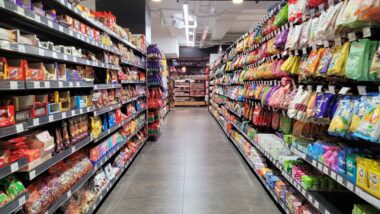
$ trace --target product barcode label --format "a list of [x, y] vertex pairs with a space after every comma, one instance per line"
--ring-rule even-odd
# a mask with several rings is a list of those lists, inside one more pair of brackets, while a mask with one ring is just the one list
[[41, 22], [40, 17], [39, 15], [35, 14], [35, 21], [39, 23]]
[[49, 27], [53, 27], [53, 25], [52, 21], [48, 20], [48, 25]]
[[353, 184], [351, 182], [347, 182], [346, 187], [351, 191], [353, 191]]
[[26, 46], [22, 45], [19, 44], [17, 48], [18, 48], [18, 52], [25, 53], [25, 47]]
[[358, 91], [359, 95], [365, 96], [366, 94], [367, 96], [366, 90], [366, 86], [357, 86]]
[[49, 81], [46, 81], [44, 82], [45, 88], [50, 88], [50, 82]]
[[62, 115], [62, 119], [65, 119], [66, 117], [66, 112], [63, 112]]
[[344, 95], [347, 94], [350, 89], [349, 87], [342, 87], [340, 91], [339, 92], [340, 95]]
[[74, 153], [76, 150], [75, 146], [72, 146], [71, 149], [71, 153]]
[[318, 210], [319, 206], [319, 202], [315, 200], [313, 204], [314, 204], [315, 208], [317, 208]]
[[348, 33], [348, 38], [350, 42], [357, 40], [356, 39], [356, 33], [354, 32], [350, 32], [352, 33]]
[[45, 50], [43, 48], [39, 48], [38, 50], [38, 54], [41, 56], [45, 56]]
[[63, 26], [59, 25], [58, 28], [59, 26], [59, 31], [61, 31], [62, 33], [63, 29]]
[[39, 125], [39, 118], [35, 118], [34, 120], [33, 118], [33, 126], [35, 126]]
[[69, 87], [73, 87], [73, 82], [69, 82]]
[[329, 85], [328, 88], [329, 92], [335, 94], [335, 86], [331, 85]]
[[52, 54], [52, 56], [53, 58], [57, 58], [57, 53], [53, 51]]
[[343, 178], [339, 175], [337, 175], [337, 179], [336, 180], [341, 184], [343, 184], [342, 179]]
[[49, 115], [48, 120], [50, 122], [54, 121], [54, 119], [53, 115]]
[[335, 172], [331, 170], [330, 172], [330, 176], [335, 180], [336, 180], [336, 173]]
[[21, 196], [23, 197], [20, 197], [18, 201], [18, 205], [20, 206], [24, 205], [26, 200], [25, 197], [26, 196]]
[[38, 81], [34, 81], [33, 84], [34, 88], [40, 88], [40, 82]]
[[24, 9], [18, 6], [17, 7], [17, 13], [18, 13], [23, 16], [25, 15]]
[[323, 172], [326, 174], [328, 174], [329, 170], [329, 168], [325, 166], [324, 165]]
[[320, 4], [318, 7], [320, 12], [322, 12], [324, 9], [324, 4]]
[[61, 88], [63, 88], [63, 82], [61, 81], [58, 82], [58, 87]]
[[363, 38], [371, 37], [371, 28], [367, 27], [366, 27], [362, 29], [363, 31]]

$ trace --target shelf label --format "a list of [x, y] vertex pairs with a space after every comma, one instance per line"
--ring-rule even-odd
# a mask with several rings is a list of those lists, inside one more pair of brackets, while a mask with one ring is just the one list
[[66, 117], [66, 112], [62, 112], [61, 117], [62, 115], [62, 119], [65, 119]]
[[57, 54], [54, 50], [52, 53], [52, 57], [55, 58], [57, 58]]
[[39, 124], [39, 118], [35, 118], [34, 120], [33, 118], [33, 126], [38, 126]]
[[8, 82], [10, 83], [10, 89], [18, 89], [18, 85], [16, 81], [12, 81]]
[[363, 38], [371, 37], [371, 28], [367, 27], [363, 28]]
[[63, 31], [63, 26], [59, 25], [59, 31], [63, 32], [61, 31]]
[[30, 180], [36, 177], [36, 173], [35, 170], [32, 170], [29, 175], [30, 179]]
[[18, 52], [25, 53], [25, 47], [26, 46], [19, 44], [17, 48], [18, 48]]
[[339, 92], [340, 95], [344, 95], [347, 94], [350, 89], [349, 87], [342, 87], [340, 91]]
[[366, 90], [366, 86], [357, 86], [358, 91], [359, 95], [365, 96], [366, 94], [367, 96]]
[[353, 184], [351, 182], [347, 182], [346, 187], [351, 191], [353, 191]]
[[18, 201], [18, 206], [20, 207], [25, 204], [26, 201], [25, 196], [25, 195], [21, 197], [20, 197]]
[[330, 172], [330, 176], [335, 180], [336, 180], [336, 176], [337, 176], [335, 172], [332, 170]]
[[335, 94], [335, 86], [333, 85], [329, 85], [328, 88], [329, 93], [331, 93]]
[[72, 146], [71, 149], [71, 153], [74, 153], [76, 151], [76, 147], [74, 146]]
[[50, 122], [54, 121], [54, 119], [53, 115], [49, 115], [48, 120]]
[[11, 171], [12, 173], [18, 171], [19, 169], [19, 167], [18, 162], [16, 162], [10, 165], [11, 169]]
[[324, 11], [324, 4], [320, 4], [318, 7], [320, 12]]
[[39, 15], [35, 14], [35, 21], [39, 23], [41, 22], [40, 17]]
[[70, 189], [67, 193], [67, 198], [70, 198], [72, 194]]
[[50, 88], [50, 82], [49, 81], [46, 81], [44, 82], [45, 88]]
[[68, 57], [65, 53], [63, 56], [64, 60], [68, 60]]
[[73, 36], [73, 31], [71, 30], [69, 30], [69, 35], [72, 36]]
[[316, 89], [316, 92], [322, 92], [322, 88], [323, 86], [322, 85], [318, 85]]
[[23, 124], [18, 124], [14, 127], [16, 127], [16, 133], [20, 133], [20, 132], [24, 131], [24, 129]]
[[79, 110], [80, 114], [83, 114], [83, 109], [81, 109]]
[[313, 204], [314, 204], [315, 208], [319, 209], [319, 202], [315, 200]]
[[33, 84], [34, 88], [40, 88], [40, 82], [38, 81], [34, 81]]
[[61, 81], [58, 82], [58, 87], [61, 88], [63, 88], [63, 82]]
[[43, 48], [39, 48], [38, 50], [38, 54], [41, 56], [45, 56], [45, 50]]
[[356, 38], [356, 33], [354, 32], [350, 32], [352, 33], [348, 33], [348, 38], [350, 42], [354, 41], [358, 38]]
[[317, 168], [321, 171], [323, 171], [323, 165], [320, 163], [319, 162]]
[[17, 13], [18, 13], [23, 16], [25, 16], [25, 12], [24, 9], [18, 6], [17, 7]]
[[343, 178], [339, 175], [337, 175], [336, 181], [337, 179], [338, 183], [343, 184], [342, 179]]
[[335, 6], [334, 5], [334, 0], [328, 0], [328, 3], [329, 7]]
[[326, 174], [328, 174], [329, 170], [329, 168], [325, 166], [323, 168], [323, 172]]
[[49, 27], [53, 27], [53, 25], [52, 21], [48, 20], [48, 25]]
[[73, 87], [73, 82], [69, 82], [69, 87]]
[[80, 87], [80, 83], [78, 82], [76, 82], [76, 87]]

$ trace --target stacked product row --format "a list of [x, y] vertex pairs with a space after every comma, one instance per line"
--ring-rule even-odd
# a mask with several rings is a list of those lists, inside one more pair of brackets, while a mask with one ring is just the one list
[[89, 200], [97, 201], [92, 206], [93, 212], [105, 195], [100, 197], [91, 185], [96, 178], [97, 170], [105, 171], [114, 184], [130, 163], [147, 138], [147, 116], [146, 61], [144, 36], [135, 36], [116, 24], [116, 18], [109, 12], [102, 12], [90, 10], [77, 2], [57, 1], [17, 1], [3, 0], [0, 5], [0, 15], [8, 17], [0, 31], [0, 52], [1, 57], [0, 76], [0, 141], [0, 184], [0, 213], [11, 213], [21, 210], [26, 213], [54, 213], [59, 209], [68, 213], [89, 213]]
[[151, 137], [157, 139], [160, 134], [160, 129], [162, 122], [163, 117], [165, 116], [168, 111], [168, 68], [165, 56], [159, 49], [156, 45], [150, 45], [147, 50], [148, 58], [147, 64], [148, 80], [149, 95], [148, 102], [149, 100], [148, 107], [149, 111], [148, 116], [149, 125], [148, 132]]
[[175, 80], [174, 85], [174, 93], [175, 105], [178, 106], [198, 106], [205, 105], [205, 90], [206, 92], [205, 83], [205, 76], [201, 75], [189, 75], [185, 76], [180, 76]]
[[[210, 109], [219, 121], [226, 121], [226, 129], [244, 157], [258, 175], [265, 177], [265, 185], [274, 198], [286, 212], [295, 213], [302, 211], [328, 213], [379, 213], [380, 189], [377, 181], [380, 175], [378, 152], [380, 137], [378, 133], [378, 115], [379, 105], [378, 55], [379, 43], [376, 37], [380, 23], [376, 17], [380, 8], [375, 2], [350, 0], [345, 2], [323, 1], [308, 1], [282, 2], [274, 6], [258, 26], [237, 40], [217, 62], [210, 67], [212, 71], [210, 75], [212, 88]], [[295, 192], [297, 196], [288, 197], [287, 193], [278, 194], [278, 190]], [[260, 158], [249, 156], [258, 151]], [[284, 180], [290, 187], [283, 187]], [[240, 143], [241, 137], [246, 143]]]

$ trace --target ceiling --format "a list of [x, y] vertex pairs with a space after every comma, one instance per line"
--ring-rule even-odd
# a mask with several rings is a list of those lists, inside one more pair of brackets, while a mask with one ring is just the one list
[[165, 0], [161, 0], [161, 2], [149, 2], [151, 8], [152, 28], [152, 40], [154, 41], [156, 37], [171, 37], [177, 39], [179, 46], [186, 46], [186, 37], [184, 28], [175, 27], [174, 16], [177, 19], [183, 19], [183, 4], [186, 3], [189, 5], [189, 15], [195, 15], [197, 22], [197, 28], [194, 30], [195, 34], [195, 46], [205, 48], [221, 44], [227, 44], [236, 40], [241, 35], [253, 27], [267, 14], [267, 9], [276, 2], [274, 1], [261, 1], [257, 3], [254, 1], [245, 1], [241, 4], [233, 4], [232, 1], [219, 1]]

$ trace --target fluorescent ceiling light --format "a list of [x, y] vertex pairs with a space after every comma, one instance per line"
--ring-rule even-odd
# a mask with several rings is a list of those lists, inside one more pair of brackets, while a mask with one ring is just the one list
[[184, 16], [185, 23], [186, 37], [186, 42], [188, 46], [189, 44], [189, 21], [188, 6], [187, 4], [183, 4], [183, 8]]
[[239, 4], [243, 3], [244, 0], [233, 0], [231, 1], [235, 4]]
[[163, 0], [152, 0], [152, 2], [161, 2]]

